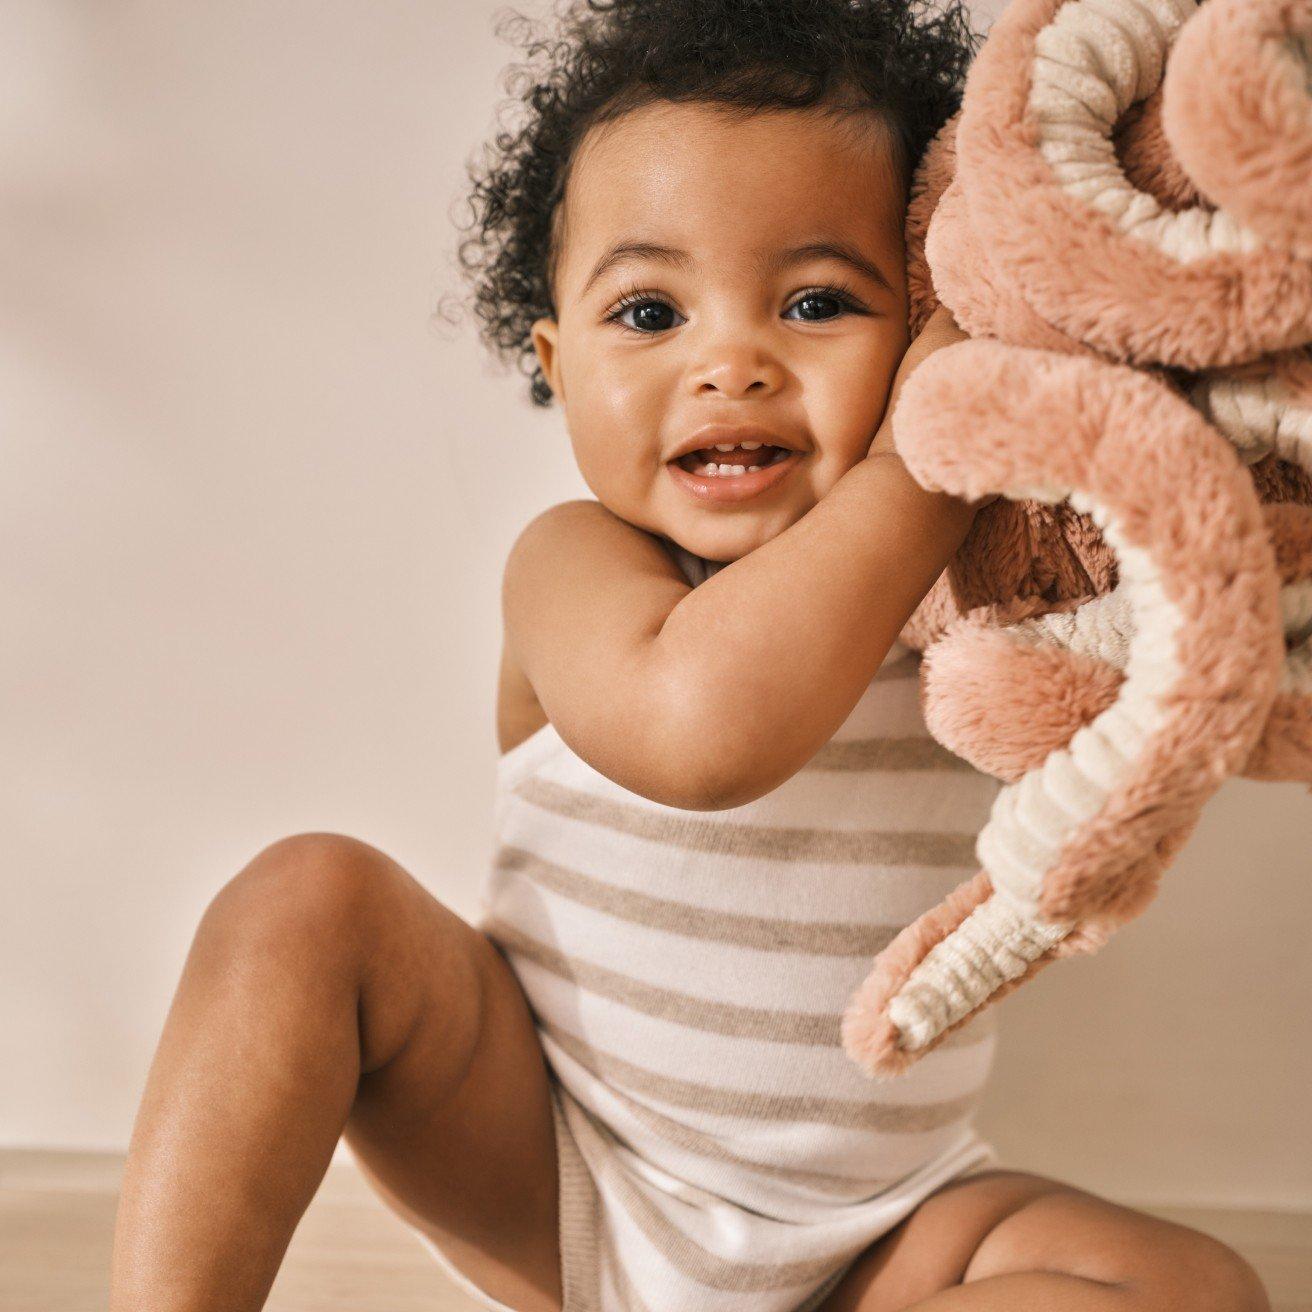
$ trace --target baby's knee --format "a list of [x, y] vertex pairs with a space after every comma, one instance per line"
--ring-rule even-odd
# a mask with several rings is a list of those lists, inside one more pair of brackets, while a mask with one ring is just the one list
[[1176, 1246], [1161, 1268], [1159, 1297], [1169, 1297], [1199, 1312], [1271, 1312], [1271, 1304], [1260, 1277], [1248, 1261], [1224, 1243], [1204, 1233], [1182, 1227]]
[[959, 1181], [941, 1191], [943, 1208], [961, 1207], [963, 1216], [974, 1214], [982, 1235], [964, 1273], [965, 1281], [1036, 1271], [1056, 1272], [1125, 1290], [1125, 1307], [1145, 1312], [1171, 1307], [1189, 1308], [1191, 1312], [1272, 1312], [1260, 1278], [1246, 1259], [1222, 1242], [1198, 1230], [1099, 1197], [1079, 1189], [1027, 1173], [992, 1171]]
[[1122, 1206], [1109, 1208], [1103, 1199], [1096, 1204], [1107, 1210], [1104, 1220], [1091, 1235], [1090, 1270], [1081, 1267], [1078, 1272], [1119, 1286], [1131, 1294], [1127, 1306], [1149, 1312], [1168, 1307], [1188, 1308], [1192, 1312], [1272, 1312], [1260, 1276], [1240, 1254], [1216, 1238], [1198, 1230]]
[[222, 939], [229, 951], [291, 949], [322, 962], [345, 949], [354, 951], [370, 918], [370, 908], [384, 893], [393, 874], [390, 859], [367, 843], [343, 834], [328, 832], [306, 832], [283, 837], [263, 849], [218, 891], [207, 906], [197, 931], [197, 938]]

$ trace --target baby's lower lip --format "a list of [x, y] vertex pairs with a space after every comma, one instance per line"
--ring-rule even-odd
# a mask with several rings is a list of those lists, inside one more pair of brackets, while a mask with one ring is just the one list
[[755, 497], [783, 480], [800, 461], [800, 453], [793, 451], [785, 458], [755, 472], [726, 476], [711, 476], [694, 474], [686, 470], [676, 461], [668, 462], [666, 466], [675, 482], [702, 504], [732, 504]]

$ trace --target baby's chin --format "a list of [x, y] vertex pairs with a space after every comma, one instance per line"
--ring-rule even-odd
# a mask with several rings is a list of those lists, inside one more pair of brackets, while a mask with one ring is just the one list
[[802, 519], [821, 499], [812, 483], [815, 474], [806, 469], [810, 477], [797, 478], [798, 469], [790, 486], [765, 491], [761, 496], [731, 504], [705, 505], [690, 497], [685, 489], [662, 481], [652, 484], [640, 481], [618, 488], [590, 478], [588, 483], [595, 496], [618, 518], [681, 547], [685, 551], [710, 562], [730, 563], [752, 553]]
[[742, 510], [731, 513], [704, 511], [667, 518], [659, 530], [660, 534], [692, 554], [708, 561], [728, 563], [744, 557], [779, 535], [803, 516], [810, 507], [790, 506], [786, 508]]

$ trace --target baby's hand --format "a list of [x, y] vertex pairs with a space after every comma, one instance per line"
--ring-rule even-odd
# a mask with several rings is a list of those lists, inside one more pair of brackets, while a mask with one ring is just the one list
[[[920, 333], [908, 347], [893, 381], [883, 418], [869, 449], [866, 458], [897, 454], [893, 439], [892, 418], [902, 385], [919, 364], [936, 350], [968, 339], [968, 335], [959, 328], [949, 310], [941, 304], [931, 316]], [[979, 509], [998, 499], [998, 493], [967, 503]]]
[[933, 313], [918, 336], [912, 341], [905, 353], [893, 380], [883, 418], [868, 451], [869, 457], [895, 451], [892, 432], [892, 417], [902, 385], [918, 365], [934, 351], [961, 341], [968, 340], [968, 336], [957, 326], [949, 310], [940, 305]]

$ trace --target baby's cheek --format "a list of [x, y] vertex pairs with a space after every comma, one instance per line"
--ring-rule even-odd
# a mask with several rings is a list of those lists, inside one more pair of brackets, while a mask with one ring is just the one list
[[660, 445], [644, 435], [617, 425], [601, 434], [588, 444], [586, 454], [576, 447], [576, 457], [581, 473], [596, 498], [616, 515], [640, 527], [649, 527], [655, 506], [669, 490], [663, 487], [671, 478], [662, 461]]
[[813, 405], [812, 432], [827, 457], [844, 465], [844, 471], [868, 454], [879, 433], [881, 422], [886, 412], [893, 379], [900, 359], [884, 353], [869, 352], [848, 371], [830, 379], [828, 388], [817, 396]]
[[675, 383], [668, 364], [657, 368], [656, 362], [639, 352], [611, 352], [592, 354], [588, 365], [587, 398], [596, 421], [631, 428], [659, 420], [670, 399], [670, 387]]

